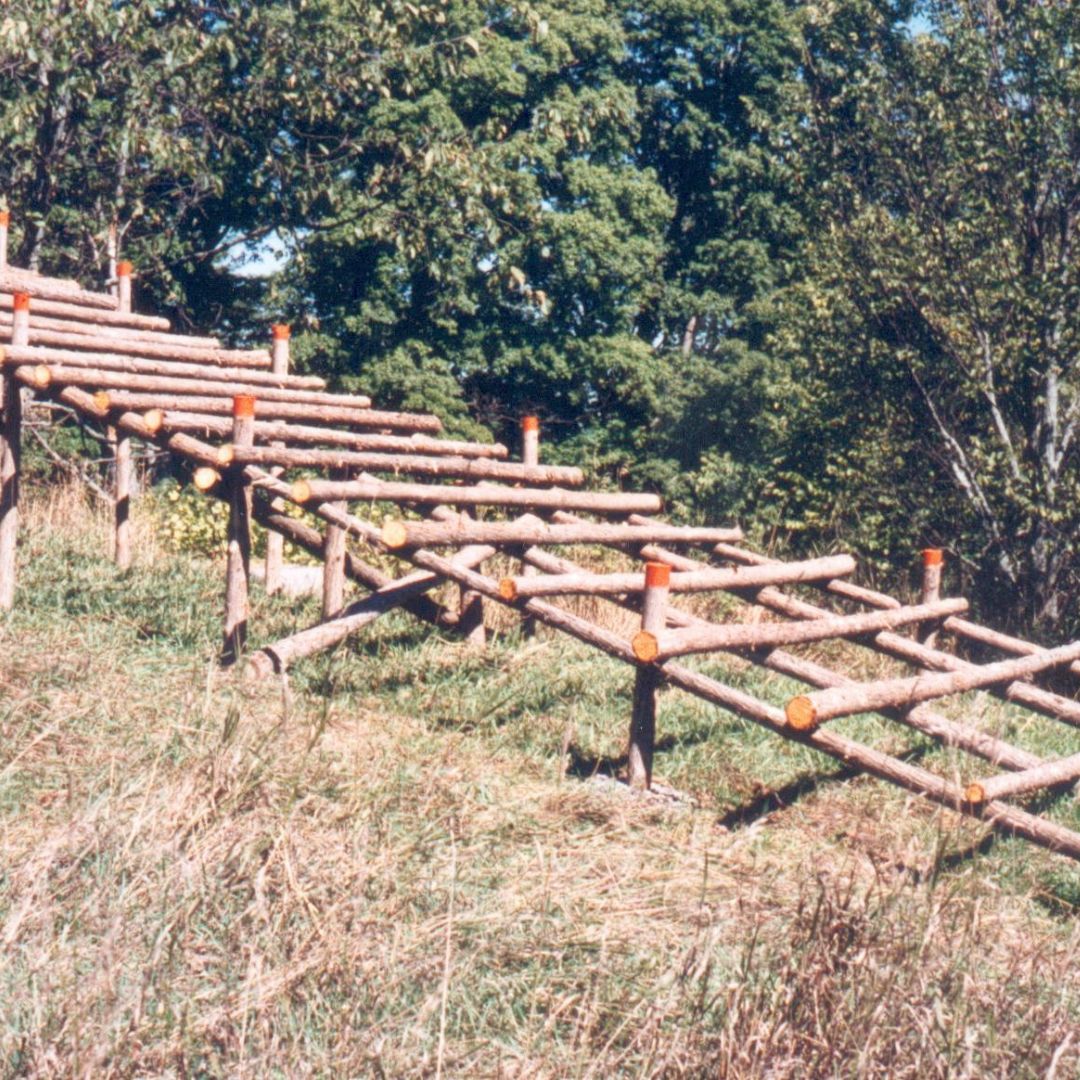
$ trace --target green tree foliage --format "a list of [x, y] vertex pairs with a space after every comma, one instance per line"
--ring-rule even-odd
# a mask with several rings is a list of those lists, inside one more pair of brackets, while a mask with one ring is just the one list
[[952, 0], [923, 7], [930, 31], [908, 37], [889, 16], [867, 17], [857, 34], [845, 5], [819, 5], [811, 36], [815, 59], [808, 66], [814, 109], [809, 142], [816, 152], [816, 231], [805, 278], [791, 300], [800, 314], [788, 324], [789, 343], [807, 358], [804, 419], [792, 437], [791, 471], [816, 502], [840, 491], [850, 514], [899, 544], [901, 531], [952, 547], [974, 574], [983, 601], [1053, 632], [1077, 616], [1064, 603], [1077, 586], [1080, 479], [1076, 445], [1080, 420], [1076, 237], [1080, 207], [1080, 56], [1080, 12], [1070, 3], [1008, 4], [990, 0]]

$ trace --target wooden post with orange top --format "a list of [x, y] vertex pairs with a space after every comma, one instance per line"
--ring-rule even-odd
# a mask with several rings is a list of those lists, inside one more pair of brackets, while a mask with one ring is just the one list
[[114, 453], [114, 527], [112, 551], [114, 563], [120, 569], [128, 569], [131, 564], [130, 502], [133, 478], [132, 440], [129, 435], [109, 424], [106, 431], [107, 440]]
[[[0, 373], [0, 610], [8, 610], [13, 606], [16, 580], [16, 552], [18, 528], [21, 455], [22, 403], [20, 384], [16, 379], [15, 369], [5, 367]], [[28, 339], [29, 325], [30, 296], [21, 292], [13, 295], [13, 315], [12, 342], [25, 345]]]
[[117, 283], [118, 311], [129, 314], [132, 310], [132, 280], [133, 264], [128, 261], [119, 261], [116, 267]]
[[[267, 533], [264, 585], [267, 594], [272, 595], [278, 592], [282, 585], [282, 571], [284, 551], [284, 537], [278, 532], [271, 530]], [[290, 356], [290, 326], [286, 324], [273, 324], [271, 328], [272, 339], [271, 358], [271, 370], [274, 375], [283, 376], [288, 375]], [[271, 505], [275, 512], [284, 512], [285, 506], [282, 500], [274, 499]], [[283, 471], [280, 467], [271, 469], [272, 475], [279, 476]], [[271, 446], [284, 447], [284, 442], [271, 442]]]
[[0, 210], [0, 273], [6, 270], [8, 259], [8, 246], [10, 219], [10, 211], [6, 210]]
[[[533, 414], [522, 417], [521, 423], [522, 445], [522, 460], [523, 464], [535, 466], [539, 464], [539, 443], [540, 431], [539, 418]], [[537, 620], [527, 615], [523, 617], [522, 629], [525, 637], [530, 638], [536, 637], [538, 626]], [[522, 563], [522, 576], [534, 576], [538, 571], [528, 563]]]
[[[640, 665], [636, 671], [628, 754], [628, 781], [631, 787], [638, 790], [648, 790], [651, 784], [656, 725], [656, 695], [663, 676], [653, 665]], [[656, 634], [666, 625], [666, 610], [669, 592], [671, 568], [666, 563], [648, 562], [645, 568], [645, 589], [643, 597], [641, 629]]]
[[[249, 578], [251, 543], [251, 489], [242, 469], [232, 468], [228, 480], [228, 497], [229, 510], [224, 635], [222, 664], [235, 663], [243, 652], [246, 640], [249, 611]], [[251, 446], [253, 439], [256, 398], [249, 395], [237, 395], [233, 400], [233, 445]]]
[[[940, 599], [944, 554], [941, 549], [929, 548], [922, 551], [923, 573], [920, 603], [924, 604], [933, 603]], [[931, 623], [925, 628], [919, 627], [918, 639], [928, 647], [934, 647], [937, 636], [937, 624]]]

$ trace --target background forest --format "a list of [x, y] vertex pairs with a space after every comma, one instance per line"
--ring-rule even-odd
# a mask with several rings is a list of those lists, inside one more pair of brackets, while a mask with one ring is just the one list
[[763, 542], [798, 550], [844, 543], [881, 571], [910, 567], [919, 546], [945, 546], [963, 589], [1002, 622], [1050, 637], [1079, 634], [1080, 540], [1078, 265], [1073, 253], [1080, 200], [1080, 8], [1066, 0], [914, 2], [881, 0], [567, 0], [550, 4], [321, 0], [10, 0], [0, 16], [0, 195], [15, 212], [13, 262], [102, 281], [110, 223], [140, 272], [140, 306], [239, 341], [263, 338], [270, 320], [293, 323], [298, 364], [375, 395], [382, 405], [438, 411], [452, 432], [514, 442], [517, 417], [536, 410], [544, 421], [546, 454], [584, 464], [598, 481], [662, 491], [680, 518], [739, 521]]

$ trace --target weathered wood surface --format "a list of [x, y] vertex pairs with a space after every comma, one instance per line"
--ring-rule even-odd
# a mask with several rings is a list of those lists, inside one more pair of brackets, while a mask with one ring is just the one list
[[114, 502], [113, 561], [120, 570], [129, 569], [132, 559], [130, 510], [134, 471], [131, 436], [120, 432], [110, 425], [107, 429], [108, 442], [114, 453]]
[[[769, 584], [786, 584], [834, 578], [855, 571], [855, 560], [846, 554], [772, 566], [729, 569], [705, 569], [671, 573], [669, 587], [672, 592], [697, 592], [759, 587]], [[644, 575], [640, 572], [596, 573], [584, 571], [576, 573], [502, 578], [500, 588], [508, 600], [517, 597], [571, 595], [618, 595], [642, 591], [645, 587]]]
[[[282, 419], [341, 425], [369, 430], [393, 430], [435, 433], [441, 430], [441, 422], [434, 416], [357, 408], [259, 400], [257, 404], [257, 417], [265, 419]], [[111, 390], [102, 392], [115, 408], [142, 412], [157, 409], [167, 412], [173, 411], [228, 415], [231, 411], [230, 399], [198, 393], [184, 394], [153, 393]]]
[[280, 389], [317, 390], [325, 387], [325, 380], [312, 376], [279, 376], [271, 372], [244, 368], [231, 368], [199, 362], [156, 360], [107, 352], [108, 343], [97, 341], [94, 347], [102, 351], [84, 352], [35, 346], [0, 346], [0, 358], [5, 365], [15, 366], [34, 365], [57, 365], [70, 368], [94, 369], [109, 372], [196, 379], [216, 383], [239, 382], [247, 385]]
[[[240, 470], [233, 470], [228, 477], [227, 497], [229, 508], [224, 626], [222, 662], [226, 664], [236, 663], [246, 647], [247, 627], [250, 611], [249, 597], [251, 542], [252, 495], [250, 483]], [[245, 397], [237, 397], [234, 403], [233, 443], [240, 446], [249, 445], [253, 438], [253, 400]]]
[[64, 279], [49, 278], [17, 271], [9, 266], [0, 275], [0, 293], [12, 293], [21, 292], [28, 293], [31, 297], [49, 301], [59, 301], [84, 307], [116, 312], [118, 308], [118, 299], [110, 294], [88, 291]]
[[74, 385], [95, 390], [128, 390], [142, 393], [215, 395], [229, 402], [236, 395], [254, 395], [259, 405], [285, 403], [365, 410], [370, 404], [370, 398], [362, 395], [344, 396], [319, 391], [267, 385], [247, 380], [219, 380], [205, 377], [203, 373], [158, 375], [99, 368], [48, 363], [43, 365], [48, 371], [51, 382], [60, 385]]
[[[642, 665], [636, 669], [628, 747], [628, 784], [636, 790], [648, 790], [651, 786], [657, 715], [657, 693], [662, 681], [661, 673], [654, 667]], [[642, 575], [643, 583], [641, 630], [654, 633], [660, 632], [666, 625], [666, 612], [671, 571], [664, 563], [647, 563]]]
[[[261, 441], [280, 441], [287, 444], [334, 444], [354, 450], [365, 451], [505, 459], [509, 453], [505, 445], [438, 438], [423, 434], [391, 435], [349, 431], [279, 421], [256, 420], [256, 438]], [[195, 432], [208, 436], [228, 436], [231, 431], [231, 423], [227, 418], [205, 414], [168, 411], [161, 414], [162, 430]]]
[[604, 543], [700, 543], [723, 538], [740, 539], [741, 530], [726, 528], [698, 528], [658, 525], [643, 527], [618, 524], [586, 523], [574, 525], [551, 525], [541, 522], [479, 522], [460, 518], [457, 523], [391, 521], [384, 525], [381, 535], [382, 542], [392, 550], [410, 547], [457, 546], [468, 543], [517, 544], [551, 544], [558, 545]]
[[[303, 501], [314, 499], [321, 501], [387, 501], [421, 505], [493, 506], [530, 509], [573, 507], [577, 510], [600, 514], [626, 514], [630, 508], [647, 505], [659, 510], [660, 498], [653, 495], [571, 491], [555, 488], [513, 488], [494, 485], [473, 486], [426, 485], [417, 483], [382, 481], [372, 478], [362, 478], [345, 484], [328, 481], [305, 480], [306, 488], [297, 488], [297, 494], [303, 496]], [[507, 469], [541, 468], [508, 464]], [[400, 471], [409, 471], [405, 466]]]
[[[91, 308], [64, 301], [54, 301], [36, 296], [33, 301], [33, 311], [41, 315], [50, 316], [69, 322], [89, 323], [96, 326], [126, 328], [164, 332], [170, 329], [169, 320], [162, 317]], [[12, 306], [13, 292], [0, 285], [0, 310], [10, 310]]]
[[965, 796], [970, 803], [977, 805], [999, 799], [1074, 782], [1080, 777], [1080, 753], [1065, 758], [1039, 764], [1025, 771], [1004, 774], [971, 782], [965, 787]]
[[1032, 655], [985, 665], [971, 665], [952, 672], [925, 673], [911, 678], [892, 679], [835, 688], [793, 698], [785, 709], [790, 723], [804, 731], [830, 719], [887, 706], [894, 707], [915, 705], [921, 702], [1032, 676], [1055, 667], [1069, 664], [1080, 658], [1080, 641]]
[[[56, 331], [91, 337], [102, 346], [106, 346], [108, 341], [116, 339], [217, 351], [224, 349], [219, 339], [210, 336], [188, 335], [158, 330], [145, 329], [135, 326], [120, 326], [104, 320], [113, 313], [103, 313], [81, 308], [80, 313], [89, 318], [58, 317], [40, 313], [40, 309], [46, 302], [39, 301], [34, 304], [30, 320], [30, 330]], [[0, 327], [11, 324], [10, 303], [6, 307], [0, 302]]]
[[657, 636], [640, 631], [633, 640], [634, 654], [643, 662], [662, 660], [677, 656], [734, 648], [755, 648], [813, 642], [837, 638], [857, 636], [943, 617], [967, 608], [966, 600], [956, 598], [929, 605], [914, 605], [891, 610], [849, 615], [838, 615], [804, 622], [713, 625], [666, 631]]

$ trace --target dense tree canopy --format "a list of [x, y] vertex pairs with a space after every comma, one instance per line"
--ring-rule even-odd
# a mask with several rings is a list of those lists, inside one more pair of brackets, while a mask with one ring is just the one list
[[[144, 274], [143, 299], [183, 320], [241, 339], [283, 315], [295, 325], [297, 362], [400, 406], [436, 409], [455, 431], [509, 438], [522, 411], [543, 415], [550, 452], [582, 461], [602, 480], [661, 489], [681, 515], [730, 517], [809, 545], [852, 540], [882, 561], [906, 563], [921, 542], [954, 549], [979, 596], [1055, 633], [1078, 620], [1063, 600], [1077, 584], [1077, 273], [1073, 256], [1080, 152], [1077, 123], [1079, 15], [1063, 0], [1021, 6], [1000, 0], [670, 0], [489, 3], [478, 0], [12, 0], [0, 15], [0, 186], [17, 219], [16, 259], [101, 280], [110, 224]], [[271, 240], [288, 253], [283, 271], [266, 279], [238, 275], [238, 255]]]

